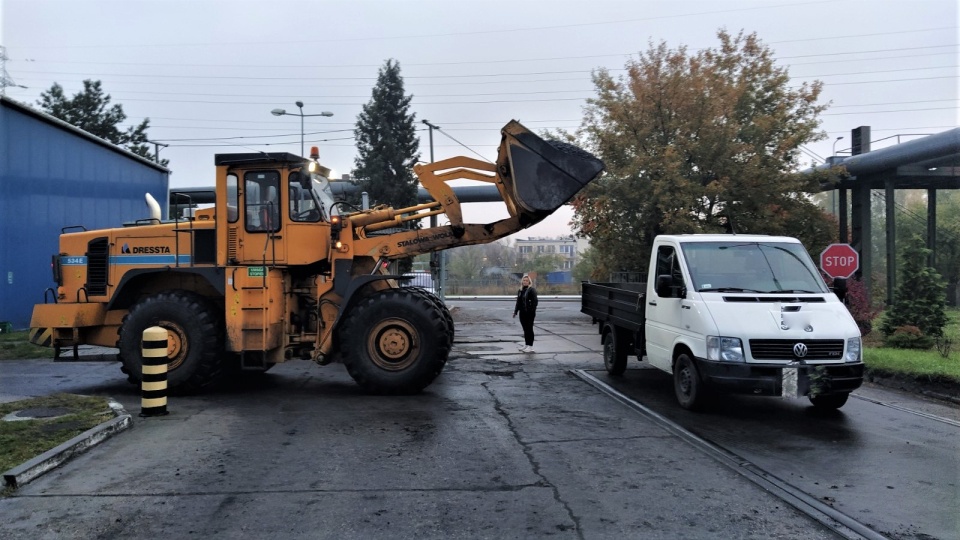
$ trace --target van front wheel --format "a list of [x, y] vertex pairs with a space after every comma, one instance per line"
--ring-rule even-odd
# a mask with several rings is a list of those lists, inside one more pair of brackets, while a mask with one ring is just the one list
[[695, 365], [691, 358], [685, 353], [681, 353], [675, 361], [673, 374], [675, 395], [681, 407], [688, 410], [701, 410], [706, 397], [704, 388]]
[[809, 396], [809, 400], [816, 409], [821, 410], [835, 410], [841, 408], [846, 403], [850, 393], [839, 393], [837, 394], [820, 395], [814, 396]]

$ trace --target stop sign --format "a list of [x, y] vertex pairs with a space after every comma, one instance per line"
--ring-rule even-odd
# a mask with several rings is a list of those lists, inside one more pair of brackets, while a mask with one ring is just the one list
[[854, 274], [859, 268], [859, 253], [848, 244], [831, 244], [820, 254], [820, 262], [821, 268], [826, 274], [832, 278], [847, 278]]

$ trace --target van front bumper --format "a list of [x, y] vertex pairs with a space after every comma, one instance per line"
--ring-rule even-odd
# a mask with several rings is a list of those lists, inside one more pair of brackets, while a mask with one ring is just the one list
[[848, 393], [861, 386], [863, 379], [864, 364], [860, 362], [856, 363], [783, 366], [784, 365], [754, 365], [743, 363], [731, 363], [711, 361], [697, 358], [696, 363], [701, 380], [709, 387], [723, 392], [767, 396], [784, 396], [784, 368], [797, 369], [796, 386], [797, 395], [809, 395], [812, 387], [817, 387], [817, 395]]

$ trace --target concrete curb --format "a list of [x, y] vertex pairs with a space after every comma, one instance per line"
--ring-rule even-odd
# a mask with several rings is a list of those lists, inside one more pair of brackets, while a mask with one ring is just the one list
[[54, 363], [69, 362], [119, 362], [118, 355], [115, 353], [107, 353], [103, 354], [97, 353], [92, 354], [81, 354], [78, 358], [74, 359], [72, 354], [53, 359]]
[[60, 445], [26, 462], [3, 473], [4, 482], [7, 488], [15, 489], [27, 483], [79, 455], [113, 435], [132, 427], [131, 417], [118, 402], [110, 399], [109, 404], [115, 415], [114, 419], [96, 426]]

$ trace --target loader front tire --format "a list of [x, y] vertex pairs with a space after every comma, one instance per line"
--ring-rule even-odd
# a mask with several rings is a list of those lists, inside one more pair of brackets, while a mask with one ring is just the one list
[[223, 371], [222, 355], [223, 331], [219, 317], [205, 298], [187, 291], [166, 291], [144, 298], [132, 307], [124, 318], [119, 333], [118, 348], [124, 371], [132, 383], [139, 385], [142, 379], [141, 339], [144, 329], [154, 326], [165, 328], [168, 332], [168, 390], [172, 393], [186, 394], [196, 392], [218, 380]]
[[401, 288], [380, 291], [360, 300], [350, 311], [340, 327], [340, 341], [343, 361], [349, 374], [365, 391], [376, 394], [415, 394], [427, 387], [441, 372], [448, 358], [452, 341], [449, 335], [448, 323], [442, 310], [430, 299], [419, 293]]
[[419, 287], [405, 287], [405, 289], [411, 291], [424, 297], [437, 307], [443, 317], [448, 329], [448, 338], [450, 342], [448, 345], [452, 346], [455, 333], [455, 325], [451, 313], [439, 296], [427, 289]]

